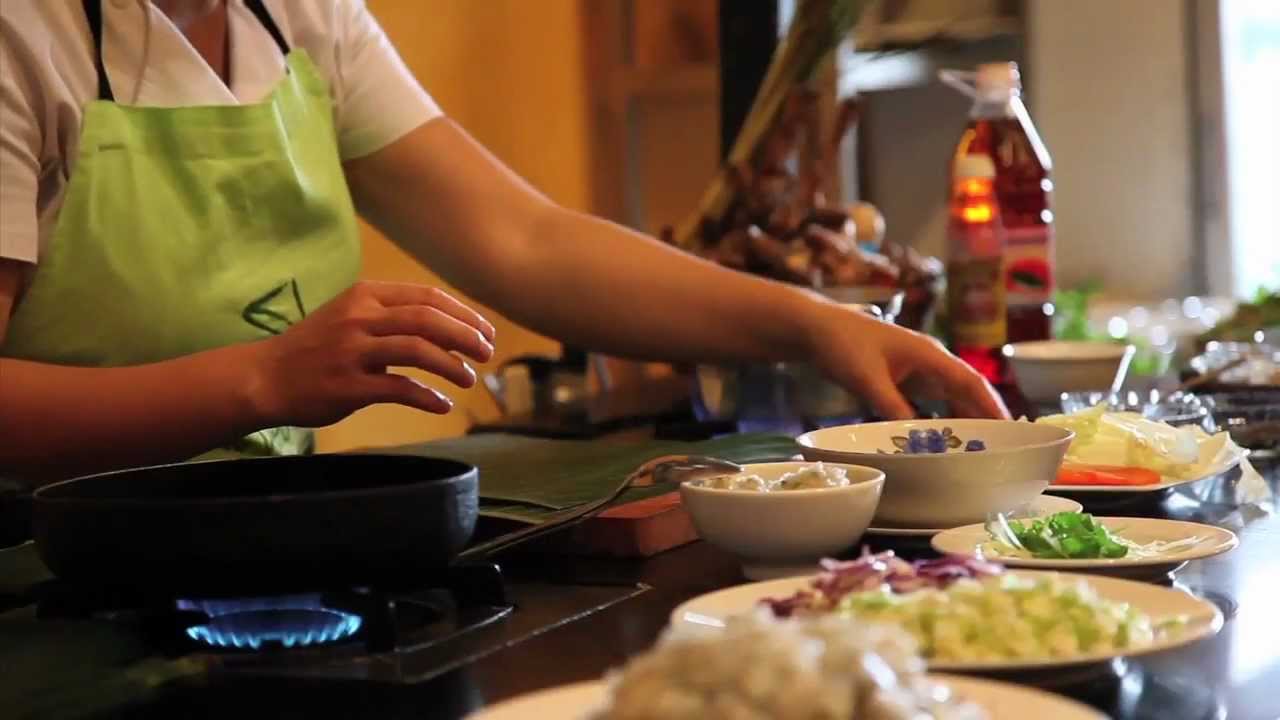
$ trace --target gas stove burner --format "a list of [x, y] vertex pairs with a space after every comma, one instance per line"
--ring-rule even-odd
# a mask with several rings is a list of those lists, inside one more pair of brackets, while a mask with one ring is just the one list
[[259, 650], [265, 645], [276, 644], [287, 648], [302, 647], [335, 642], [352, 636], [361, 628], [362, 618], [356, 614], [324, 606], [319, 593], [283, 596], [226, 600], [177, 600], [177, 610], [199, 612], [208, 616], [207, 622], [186, 627], [186, 634], [191, 639], [214, 647]]
[[[167, 589], [158, 581], [155, 587], [79, 584], [54, 579], [38, 586], [36, 616], [43, 620], [101, 620], [135, 633], [147, 646], [166, 657], [187, 657], [206, 666], [211, 675], [233, 683], [232, 678], [269, 678], [366, 680], [395, 685], [417, 685], [455, 668], [464, 660], [506, 645], [506, 635], [490, 627], [515, 617], [499, 567], [491, 564], [459, 564], [426, 576], [405, 578], [393, 588], [361, 585], [347, 586], [318, 583], [316, 589], [272, 590], [248, 584], [235, 588]], [[527, 617], [534, 628], [547, 620], [534, 616]]]

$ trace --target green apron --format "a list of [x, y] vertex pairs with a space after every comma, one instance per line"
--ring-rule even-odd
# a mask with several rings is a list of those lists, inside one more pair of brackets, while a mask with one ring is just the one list
[[[132, 107], [115, 103], [102, 65], [100, 0], [84, 0], [98, 60], [99, 98], [86, 105], [77, 160], [52, 240], [10, 322], [0, 356], [76, 366], [107, 367], [149, 363], [278, 334], [354, 283], [360, 263], [358, 227], [338, 154], [329, 88], [303, 50], [291, 51], [260, 0], [247, 2], [286, 56], [287, 74], [267, 99], [257, 104], [174, 108]], [[215, 454], [298, 454], [314, 447], [310, 430], [279, 428], [259, 432]]]

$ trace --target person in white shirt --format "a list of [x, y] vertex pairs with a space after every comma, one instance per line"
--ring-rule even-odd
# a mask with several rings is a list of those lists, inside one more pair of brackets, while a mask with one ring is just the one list
[[980, 377], [934, 342], [793, 288], [714, 266], [614, 224], [557, 206], [517, 177], [450, 120], [415, 81], [361, 0], [6, 0], [0, 4], [0, 340], [0, 473], [43, 478], [188, 458], [221, 447], [240, 453], [307, 452], [308, 428], [329, 424], [370, 403], [395, 402], [441, 414], [451, 407], [446, 396], [387, 369], [416, 366], [462, 388], [476, 382], [466, 358], [484, 362], [493, 354], [494, 329], [482, 316], [437, 288], [358, 281], [357, 213], [460, 289], [524, 325], [568, 342], [619, 355], [674, 361], [811, 361], [891, 418], [912, 414], [897, 385], [914, 377], [936, 381], [959, 414], [1007, 416], [999, 398]]

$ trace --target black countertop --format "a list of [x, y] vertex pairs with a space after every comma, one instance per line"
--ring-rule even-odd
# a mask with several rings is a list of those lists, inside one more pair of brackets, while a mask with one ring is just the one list
[[[545, 581], [579, 584], [637, 584], [641, 591], [576, 619], [514, 642], [421, 685], [393, 690], [362, 687], [298, 688], [295, 693], [273, 694], [273, 700], [256, 700], [255, 710], [279, 717], [370, 717], [461, 718], [477, 708], [530, 691], [600, 677], [603, 671], [646, 649], [660, 633], [675, 605], [695, 596], [744, 581], [731, 557], [704, 543], [695, 543], [643, 561], [609, 561], [546, 557], [508, 559], [507, 568], [511, 576], [534, 575]], [[1147, 507], [1129, 507], [1123, 514], [1161, 516], [1203, 521], [1231, 528], [1240, 534], [1241, 546], [1225, 555], [1189, 564], [1176, 575], [1177, 586], [1212, 600], [1223, 610], [1226, 620], [1223, 630], [1213, 638], [1131, 663], [1123, 674], [1109, 674], [1054, 691], [1088, 702], [1115, 718], [1142, 720], [1275, 720], [1280, 717], [1280, 537], [1280, 517], [1238, 502], [1238, 470], [1197, 485], [1198, 498], [1175, 494]], [[170, 697], [128, 717], [226, 716], [250, 696], [214, 691]], [[1280, 466], [1259, 466], [1274, 493], [1280, 480]], [[926, 552], [918, 547], [886, 545], [869, 537], [873, 549], [892, 547], [906, 556]], [[588, 592], [567, 584], [562, 593]]]

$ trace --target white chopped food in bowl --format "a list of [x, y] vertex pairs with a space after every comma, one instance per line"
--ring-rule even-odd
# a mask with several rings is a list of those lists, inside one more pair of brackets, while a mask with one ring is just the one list
[[818, 462], [785, 474], [773, 481], [766, 480], [757, 474], [731, 474], [690, 481], [691, 485], [713, 489], [756, 492], [767, 492], [845, 487], [851, 484], [847, 472], [844, 468], [828, 466]]
[[850, 484], [846, 471], [842, 468], [825, 466], [819, 462], [799, 469], [784, 475], [778, 480], [774, 489], [787, 490], [816, 489], [831, 487], [844, 487]]
[[690, 482], [694, 485], [715, 489], [760, 492], [769, 492], [769, 483], [756, 474], [740, 474], [738, 475], [724, 475]]
[[767, 611], [730, 618], [723, 633], [709, 634], [678, 627], [667, 631], [653, 648], [609, 676], [609, 694], [605, 707], [589, 717], [593, 720], [979, 720], [988, 717], [981, 708], [953, 696], [946, 686], [927, 678], [913, 638], [897, 627], [874, 624], [853, 624], [836, 617], [775, 619]]

